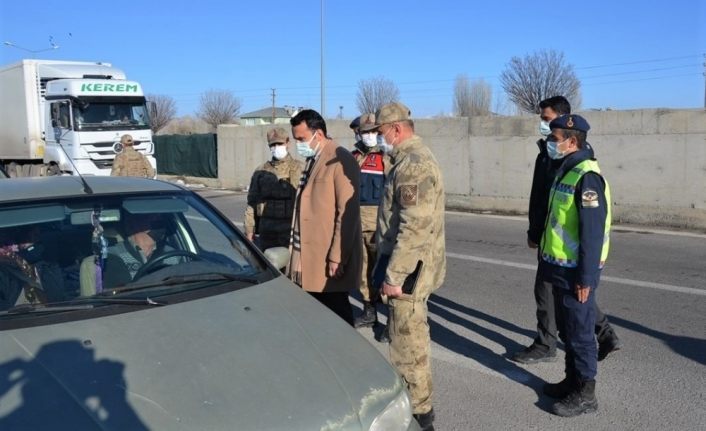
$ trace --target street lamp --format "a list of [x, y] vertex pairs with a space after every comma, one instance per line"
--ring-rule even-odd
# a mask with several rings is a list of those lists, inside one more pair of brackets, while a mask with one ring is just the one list
[[50, 38], [50, 45], [52, 45], [48, 48], [36, 50], [29, 49], [18, 45], [10, 41], [5, 41], [4, 40], [3, 45], [10, 47], [12, 47], [28, 52], [34, 55], [35, 54], [43, 52], [55, 50], [60, 48], [60, 46], [54, 43], [52, 38]]

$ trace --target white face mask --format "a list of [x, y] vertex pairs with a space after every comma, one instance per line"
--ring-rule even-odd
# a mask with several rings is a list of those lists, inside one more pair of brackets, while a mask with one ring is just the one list
[[275, 160], [283, 160], [288, 154], [287, 146], [285, 145], [276, 145], [270, 148], [270, 149], [272, 156]]
[[377, 144], [377, 145], [385, 154], [389, 154], [393, 149], [391, 145], [387, 144], [387, 143], [382, 135], [378, 134], [376, 138]]
[[365, 133], [363, 134], [362, 135], [362, 141], [366, 147], [370, 148], [374, 147], [378, 145], [378, 141], [377, 137], [378, 137], [376, 133]]

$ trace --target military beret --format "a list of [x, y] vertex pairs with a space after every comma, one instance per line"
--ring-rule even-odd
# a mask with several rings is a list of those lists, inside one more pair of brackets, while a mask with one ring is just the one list
[[411, 112], [408, 107], [401, 103], [397, 102], [393, 102], [385, 105], [377, 111], [375, 115], [376, 119], [376, 128], [382, 125], [401, 121], [410, 120], [411, 116]]
[[285, 144], [289, 136], [287, 131], [284, 128], [278, 127], [272, 129], [267, 132], [267, 141], [268, 145], [279, 144]]
[[549, 127], [552, 129], [558, 129], [575, 130], [584, 132], [588, 132], [590, 129], [590, 125], [584, 118], [579, 115], [571, 114], [567, 114], [559, 117], [550, 122]]
[[355, 130], [356, 130], [359, 128], [360, 124], [360, 116], [358, 116], [349, 124], [349, 128]]

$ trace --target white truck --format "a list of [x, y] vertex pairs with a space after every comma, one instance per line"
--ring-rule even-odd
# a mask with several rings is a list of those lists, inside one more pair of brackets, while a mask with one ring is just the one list
[[115, 155], [121, 151], [120, 139], [123, 134], [132, 134], [136, 149], [146, 155], [155, 169], [154, 149], [146, 100], [140, 83], [126, 80], [125, 73], [107, 63], [39, 60], [24, 60], [0, 69], [0, 163], [11, 176], [37, 176], [67, 174], [98, 175], [109, 175]]

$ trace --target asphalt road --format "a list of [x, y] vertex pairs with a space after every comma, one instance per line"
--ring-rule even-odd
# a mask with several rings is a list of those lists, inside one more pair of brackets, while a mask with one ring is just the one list
[[[535, 329], [533, 286], [536, 258], [525, 242], [526, 220], [518, 217], [446, 213], [448, 267], [446, 283], [429, 301], [435, 393], [434, 398], [438, 430], [556, 430], [706, 430], [706, 243], [706, 235], [677, 232], [663, 232], [617, 226], [612, 233], [611, 254], [598, 291], [598, 302], [609, 317], [623, 343], [623, 349], [600, 363], [597, 387], [599, 412], [568, 420], [548, 413], [552, 400], [540, 394], [543, 383], [560, 381], [563, 376], [563, 351], [558, 362], [523, 366], [507, 360], [508, 355], [532, 342]], [[234, 221], [241, 222], [245, 204], [243, 194], [203, 189], [200, 193]], [[374, 341], [372, 329], [361, 329], [360, 333], [386, 354], [387, 346]]]

